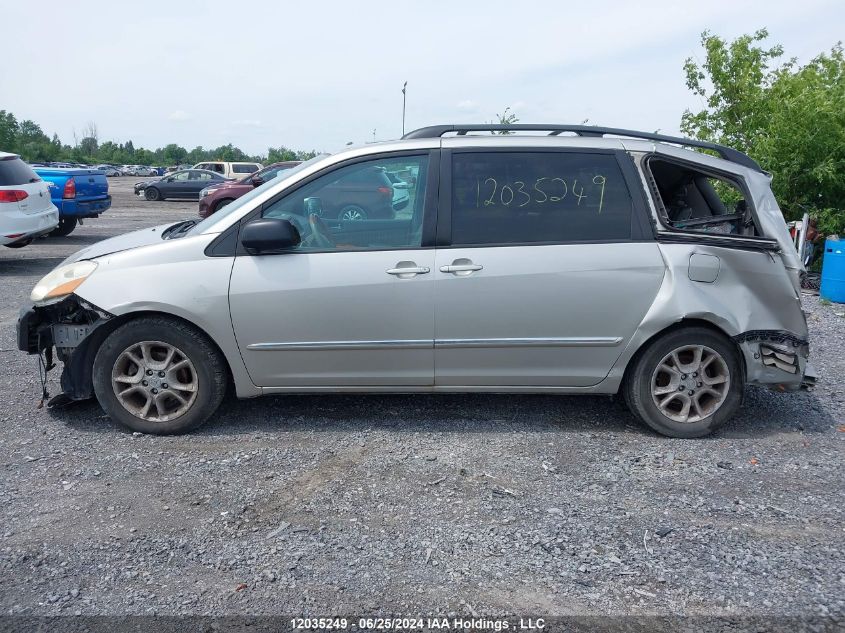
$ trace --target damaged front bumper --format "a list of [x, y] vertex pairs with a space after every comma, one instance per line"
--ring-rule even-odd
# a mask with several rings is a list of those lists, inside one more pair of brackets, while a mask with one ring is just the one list
[[64, 365], [61, 377], [61, 386], [66, 396], [73, 400], [83, 400], [93, 396], [91, 373], [96, 346], [91, 344], [98, 330], [114, 316], [74, 295], [70, 295], [61, 301], [47, 306], [30, 306], [22, 308], [17, 323], [17, 340], [19, 349], [29, 354], [44, 356], [47, 370], [53, 368], [53, 348]]
[[780, 330], [755, 330], [743, 333], [733, 338], [742, 351], [745, 358], [746, 376], [747, 384], [767, 386], [779, 390], [794, 390], [813, 386], [816, 381], [816, 374], [809, 362], [809, 344], [807, 340], [789, 332]]

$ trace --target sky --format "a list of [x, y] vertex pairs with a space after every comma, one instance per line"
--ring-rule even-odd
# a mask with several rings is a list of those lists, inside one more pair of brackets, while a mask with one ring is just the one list
[[95, 122], [101, 140], [127, 141], [152, 149], [173, 142], [188, 148], [213, 148], [230, 142], [251, 154], [265, 154], [269, 146], [334, 152], [347, 144], [399, 138], [402, 133], [402, 84], [407, 81], [406, 131], [436, 123], [490, 123], [508, 107], [525, 123], [582, 123], [677, 134], [684, 109], [699, 110], [703, 102], [684, 85], [683, 63], [688, 56], [701, 61], [700, 33], [706, 29], [728, 39], [766, 26], [772, 43], [784, 44], [785, 56], [807, 61], [845, 37], [845, 1], [829, 0], [667, 2], [483, 1], [366, 1], [320, 0], [311, 2], [207, 0], [98, 2], [0, 0], [0, 56], [0, 108], [34, 121], [69, 144], [89, 122]]

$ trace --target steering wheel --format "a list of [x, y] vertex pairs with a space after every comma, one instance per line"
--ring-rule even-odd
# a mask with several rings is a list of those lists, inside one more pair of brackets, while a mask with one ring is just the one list
[[308, 221], [310, 226], [314, 245], [323, 248], [336, 248], [336, 244], [330, 236], [330, 230], [321, 217], [313, 213], [308, 216]]

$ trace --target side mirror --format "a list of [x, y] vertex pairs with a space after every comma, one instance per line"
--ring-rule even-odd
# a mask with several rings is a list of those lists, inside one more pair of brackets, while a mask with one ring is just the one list
[[174, 178], [172, 177], [168, 177], [167, 179], [166, 177], [166, 182], [170, 183], [174, 182]]
[[262, 185], [263, 183], [264, 185], [264, 180], [259, 176], [255, 176], [251, 178], [251, 182], [254, 188]]
[[257, 254], [285, 250], [294, 248], [300, 244], [301, 238], [298, 230], [289, 220], [277, 218], [263, 218], [254, 220], [246, 224], [241, 230], [241, 243], [250, 254]]

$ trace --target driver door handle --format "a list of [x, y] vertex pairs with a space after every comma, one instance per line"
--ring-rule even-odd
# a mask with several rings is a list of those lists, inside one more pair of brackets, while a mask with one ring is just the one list
[[412, 278], [419, 274], [426, 274], [430, 272], [430, 268], [423, 266], [417, 266], [415, 262], [402, 261], [397, 264], [396, 268], [386, 269], [387, 274], [393, 275], [403, 279], [408, 278]]

